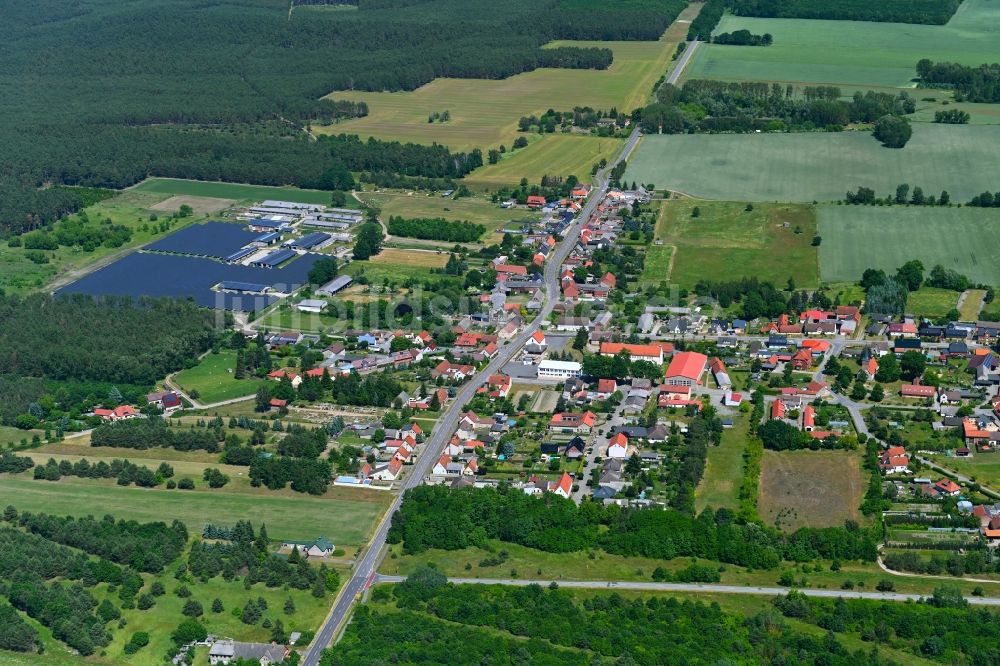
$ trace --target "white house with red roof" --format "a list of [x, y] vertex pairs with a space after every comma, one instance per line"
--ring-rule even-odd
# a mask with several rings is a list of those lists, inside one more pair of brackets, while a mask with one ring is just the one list
[[555, 432], [560, 432], [582, 434], [589, 434], [596, 424], [596, 413], [589, 411], [582, 413], [565, 412], [554, 414], [550, 421], [549, 430]]
[[525, 349], [528, 353], [535, 354], [539, 354], [544, 353], [547, 349], [547, 342], [544, 333], [538, 329], [531, 336], [525, 345]]
[[628, 438], [624, 434], [619, 432], [612, 437], [609, 441], [606, 453], [606, 457], [616, 459], [626, 459], [628, 452]]
[[628, 352], [632, 361], [646, 361], [654, 363], [658, 365], [662, 365], [664, 360], [663, 348], [655, 344], [633, 344], [609, 342], [602, 342], [600, 345], [600, 354], [603, 356], [614, 356], [622, 352]]
[[398, 459], [394, 457], [386, 464], [377, 466], [371, 475], [372, 480], [392, 481], [398, 478], [404, 464]]
[[495, 374], [490, 376], [487, 382], [490, 397], [496, 399], [501, 399], [506, 398], [512, 385], [512, 380], [510, 376], [503, 374]]
[[549, 487], [549, 491], [564, 498], [569, 499], [572, 492], [573, 481], [571, 477], [564, 471], [558, 482], [550, 483]]
[[879, 461], [879, 468], [883, 473], [888, 475], [906, 473], [909, 471], [909, 465], [910, 459], [904, 447], [900, 446], [893, 446], [882, 452]]

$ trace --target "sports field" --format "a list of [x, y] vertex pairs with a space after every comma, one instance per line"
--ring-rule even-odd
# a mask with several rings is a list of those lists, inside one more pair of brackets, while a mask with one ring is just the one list
[[880, 197], [894, 192], [899, 183], [919, 184], [927, 194], [948, 190], [953, 202], [965, 202], [983, 191], [997, 189], [996, 167], [1000, 144], [1000, 125], [944, 125], [921, 123], [913, 126], [913, 136], [904, 149], [886, 149], [867, 132], [767, 134], [732, 134], [658, 135], [645, 137], [631, 159], [624, 179], [653, 184], [659, 189], [669, 189], [708, 199], [763, 201], [833, 201], [843, 199], [846, 191], [862, 185], [873, 188]]
[[[685, 38], [688, 24], [675, 22], [657, 42], [633, 42], [600, 41], [556, 42], [551, 45], [611, 48], [615, 60], [607, 70], [541, 69], [500, 80], [438, 79], [414, 91], [373, 93], [352, 91], [333, 92], [329, 97], [368, 102], [370, 116], [325, 127], [313, 126], [313, 133], [356, 133], [362, 136], [430, 144], [436, 142], [460, 151], [505, 145], [509, 148], [517, 134], [517, 121], [522, 116], [543, 114], [547, 109], [569, 110], [576, 106], [590, 106], [597, 109], [617, 108], [626, 112], [643, 105], [655, 82], [668, 68], [677, 43]], [[450, 122], [427, 123], [428, 115], [446, 110], [450, 111]], [[700, 7], [694, 4], [681, 14], [680, 19], [691, 19]]]
[[236, 359], [236, 351], [224, 350], [217, 354], [207, 354], [196, 367], [183, 370], [175, 375], [175, 382], [189, 395], [193, 389], [198, 392], [197, 401], [208, 404], [244, 396], [253, 395], [262, 384], [263, 380], [255, 378], [236, 379], [233, 373]]
[[758, 506], [761, 517], [768, 524], [778, 524], [782, 530], [793, 531], [800, 527], [825, 527], [842, 526], [846, 520], [859, 520], [860, 501], [865, 488], [860, 467], [860, 456], [855, 452], [802, 450], [782, 452], [764, 451]]
[[[331, 196], [329, 192], [318, 190], [309, 190], [292, 187], [277, 187], [232, 183], [199, 181], [165, 178], [150, 178], [132, 188], [131, 191], [150, 192], [166, 194], [229, 199], [245, 201], [258, 201], [266, 199], [275, 199], [316, 204], [330, 204]], [[347, 207], [351, 207], [350, 200]]]
[[993, 0], [965, 0], [949, 23], [945, 26], [800, 19], [767, 19], [724, 16], [715, 33], [746, 29], [755, 34], [771, 33], [775, 39], [772, 46], [758, 48], [705, 44], [699, 49], [685, 74], [686, 78], [714, 78], [726, 80], [743, 80], [835, 84], [846, 86], [880, 86], [891, 87], [912, 86], [916, 62], [923, 58], [974, 65], [1000, 61], [1000, 4]]
[[506, 157], [494, 165], [488, 165], [470, 174], [466, 179], [470, 187], [478, 187], [488, 190], [507, 185], [517, 185], [523, 176], [533, 183], [538, 182], [543, 175], [575, 176], [582, 182], [591, 182], [591, 167], [603, 158], [610, 162], [624, 143], [624, 139], [551, 133]]
[[[816, 219], [812, 207], [799, 204], [755, 204], [752, 211], [746, 211], [746, 203], [672, 199], [662, 204], [655, 235], [664, 245], [649, 248], [642, 282], [657, 284], [664, 280], [689, 288], [701, 280], [737, 279], [743, 277], [756, 277], [783, 286], [791, 276], [799, 287], [816, 286], [819, 282], [817, 252], [811, 244], [816, 232]], [[693, 209], [698, 207], [700, 215], [693, 218]]]
[[928, 272], [935, 263], [959, 271], [975, 282], [994, 285], [1000, 284], [1000, 264], [994, 259], [1000, 252], [1000, 209], [913, 207], [881, 207], [829, 205], [819, 207], [819, 233], [823, 239], [819, 250], [821, 274], [824, 281], [858, 280], [865, 269], [871, 267], [891, 271], [911, 259], [920, 259]]
[[296, 493], [292, 495], [232, 492], [224, 490], [182, 490], [146, 489], [113, 485], [113, 481], [67, 478], [54, 482], [35, 481], [26, 475], [6, 475], [0, 475], [0, 504], [16, 505], [19, 510], [42, 511], [58, 515], [113, 515], [122, 518], [146, 521], [179, 519], [195, 530], [205, 523], [232, 524], [239, 520], [251, 519], [256, 523], [265, 522], [272, 538], [307, 539], [326, 534], [337, 544], [362, 545], [391, 497], [386, 492], [385, 502], [319, 497]]

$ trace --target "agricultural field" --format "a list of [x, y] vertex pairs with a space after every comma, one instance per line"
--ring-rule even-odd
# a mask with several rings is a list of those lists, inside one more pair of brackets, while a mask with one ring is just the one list
[[739, 493], [743, 470], [743, 456], [749, 429], [748, 418], [735, 419], [733, 427], [723, 430], [721, 445], [709, 448], [703, 477], [696, 490], [695, 497], [695, 508], [698, 513], [708, 507], [715, 509], [726, 508], [736, 511], [739, 507]]
[[[1000, 250], [1000, 210], [972, 208], [834, 206], [819, 207], [819, 233], [823, 239], [819, 250], [821, 274], [824, 281], [858, 280], [865, 269], [871, 267], [892, 271], [911, 259], [920, 259], [928, 272], [936, 263], [958, 271], [975, 281], [985, 284], [1000, 284], [1000, 267], [993, 259]], [[957, 303], [957, 293], [951, 292], [954, 296], [951, 308]]]
[[[569, 111], [576, 105], [608, 110], [613, 107], [626, 112], [643, 105], [655, 82], [669, 68], [677, 43], [685, 38], [688, 23], [675, 22], [658, 41], [559, 41], [549, 45], [609, 48], [614, 52], [614, 61], [607, 70], [541, 69], [500, 80], [441, 78], [410, 92], [378, 92], [340, 91], [329, 94], [330, 98], [367, 102], [370, 110], [369, 116], [323, 127], [313, 125], [313, 133], [355, 133], [365, 137], [429, 144], [435, 142], [457, 151], [510, 145], [518, 135], [517, 122], [520, 117], [541, 114], [551, 107]], [[450, 111], [451, 121], [427, 123], [431, 113]], [[680, 15], [680, 20], [691, 19], [699, 9], [694, 4]]]
[[371, 284], [378, 285], [387, 282], [398, 284], [407, 279], [424, 280], [432, 277], [436, 279], [449, 277], [442, 274], [432, 274], [430, 269], [444, 267], [450, 254], [443, 252], [423, 250], [388, 248], [384, 248], [379, 254], [365, 261], [353, 261], [344, 268], [344, 273], [357, 277], [361, 275], [365, 275]]
[[855, 452], [829, 451], [794, 451], [778, 452], [765, 450], [763, 459], [758, 506], [759, 512], [765, 523], [778, 525], [782, 530], [793, 531], [800, 527], [825, 527], [842, 526], [846, 520], [860, 520], [859, 506], [866, 485], [860, 467], [860, 456]]
[[[200, 402], [208, 404], [255, 394], [263, 380], [253, 378], [235, 379], [234, 372], [236, 357], [236, 350], [223, 350], [216, 354], [210, 353], [202, 358], [197, 366], [180, 371], [175, 375], [174, 380], [180, 388]], [[197, 395], [191, 395], [194, 390]]]
[[[247, 519], [267, 524], [271, 538], [307, 539], [326, 534], [338, 545], [362, 546], [391, 499], [390, 494], [331, 488], [323, 498], [294, 492], [280, 493], [264, 490], [246, 491], [203, 488], [199, 477], [196, 481], [197, 489], [188, 491], [116, 486], [114, 480], [97, 480], [66, 477], [57, 482], [32, 480], [30, 473], [19, 475], [0, 475], [0, 501], [4, 506], [14, 504], [19, 510], [77, 516], [113, 514], [121, 518], [149, 521], [179, 519], [196, 529], [207, 522], [228, 524]], [[123, 449], [116, 457], [129, 458], [131, 452]], [[100, 458], [85, 455], [92, 463]]]
[[755, 34], [771, 33], [775, 39], [772, 46], [759, 48], [706, 44], [700, 47], [685, 74], [687, 79], [710, 78], [726, 80], [776, 81], [781, 83], [834, 84], [847, 88], [868, 87], [911, 87], [916, 63], [923, 58], [939, 61], [953, 61], [972, 66], [1000, 61], [1000, 45], [996, 27], [1000, 18], [1000, 5], [990, 0], [965, 0], [949, 23], [943, 26], [845, 21], [724, 16], [715, 32], [720, 33], [746, 28]]
[[963, 203], [985, 190], [995, 191], [994, 167], [1000, 144], [1000, 125], [945, 125], [922, 123], [913, 126], [913, 137], [903, 150], [886, 149], [865, 130], [836, 133], [654, 135], [645, 137], [630, 162], [624, 178], [707, 199], [755, 201], [792, 201], [803, 202], [843, 200], [846, 191], [862, 186], [873, 188], [879, 197], [894, 193], [898, 183], [918, 184], [930, 195], [947, 189], [953, 202]]
[[533, 183], [540, 181], [543, 175], [576, 176], [581, 182], [591, 182], [591, 168], [602, 159], [611, 161], [624, 143], [624, 139], [568, 134], [549, 134], [523, 148], [506, 155], [497, 164], [484, 166], [471, 174], [465, 179], [470, 187], [490, 190], [519, 183], [523, 176]]
[[[489, 232], [481, 239], [486, 243], [499, 242], [504, 226], [526, 220], [536, 221], [540, 217], [538, 213], [522, 209], [503, 209], [485, 197], [464, 197], [453, 199], [419, 193], [380, 192], [372, 194], [364, 194], [363, 197], [381, 208], [381, 216], [384, 220], [391, 216], [401, 216], [407, 218], [441, 218], [457, 221], [467, 221], [485, 226]], [[399, 239], [411, 241], [414, 239]]]
[[[161, 194], [203, 197], [255, 202], [267, 199], [275, 199], [305, 203], [329, 205], [332, 197], [329, 192], [318, 190], [310, 190], [293, 187], [278, 187], [233, 183], [200, 181], [166, 178], [150, 178], [127, 190], [131, 191], [148, 192]], [[352, 207], [348, 201], [348, 207]]]
[[[656, 284], [664, 280], [689, 288], [701, 280], [733, 279], [752, 276], [784, 286], [790, 276], [799, 287], [817, 286], [819, 280], [816, 248], [811, 245], [816, 232], [816, 221], [813, 209], [808, 206], [792, 204], [757, 204], [748, 212], [746, 203], [700, 201], [688, 199], [673, 199], [662, 203], [656, 229], [656, 238], [663, 241], [663, 246], [651, 246], [647, 252], [652, 255], [652, 261], [647, 260], [642, 278], [643, 282]], [[692, 216], [695, 208], [699, 211], [698, 217]]]

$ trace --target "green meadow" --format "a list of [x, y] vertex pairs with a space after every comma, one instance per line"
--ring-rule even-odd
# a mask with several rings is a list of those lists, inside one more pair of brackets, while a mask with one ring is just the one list
[[318, 190], [309, 190], [292, 187], [278, 187], [232, 183], [199, 181], [167, 178], [150, 178], [130, 189], [135, 191], [239, 200], [256, 201], [267, 199], [275, 199], [315, 204], [329, 204], [331, 199], [330, 192]]
[[[824, 282], [858, 280], [865, 269], [870, 267], [893, 271], [908, 260], [920, 259], [928, 271], [935, 263], [959, 271], [975, 282], [994, 285], [1000, 284], [1000, 264], [994, 259], [1000, 252], [1000, 209], [920, 207], [886, 207], [832, 205], [819, 207], [819, 233], [823, 240], [819, 249], [821, 273]], [[957, 292], [948, 292], [953, 295], [946, 311], [955, 305], [958, 296]], [[930, 309], [933, 304], [923, 303]]]
[[916, 64], [921, 58], [975, 65], [1000, 61], [1000, 4], [994, 0], [965, 0], [949, 23], [943, 26], [845, 21], [724, 16], [715, 33], [746, 29], [756, 34], [771, 33], [775, 40], [770, 47], [746, 47], [705, 44], [700, 47], [686, 73], [686, 78], [704, 78], [802, 83], [838, 84], [845, 87], [911, 87]]
[[1000, 126], [976, 125], [957, 126], [922, 123], [913, 126], [913, 136], [904, 149], [886, 149], [866, 131], [832, 133], [652, 135], [645, 137], [630, 161], [624, 178], [704, 198], [751, 201], [833, 201], [843, 199], [846, 191], [862, 185], [875, 189], [878, 196], [890, 195], [901, 182], [921, 186], [927, 194], [948, 190], [953, 202], [965, 202], [985, 190], [995, 191], [1000, 185], [996, 169], [1000, 152]]

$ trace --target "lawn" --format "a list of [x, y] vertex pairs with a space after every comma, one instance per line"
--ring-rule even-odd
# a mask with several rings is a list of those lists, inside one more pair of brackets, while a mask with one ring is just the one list
[[724, 16], [715, 33], [746, 29], [755, 34], [771, 33], [775, 39], [773, 45], [765, 48], [753, 48], [705, 44], [700, 47], [686, 73], [687, 78], [820, 83], [853, 87], [862, 86], [911, 87], [917, 61], [923, 58], [975, 65], [1000, 61], [1000, 5], [990, 0], [965, 0], [948, 24], [944, 26], [802, 19], [771, 19]]
[[195, 531], [207, 522], [227, 524], [246, 519], [267, 524], [271, 538], [307, 539], [325, 534], [337, 544], [362, 545], [391, 498], [387, 492], [384, 498], [367, 493], [358, 499], [340, 499], [345, 491], [333, 489], [327, 493], [337, 495], [338, 499], [300, 494], [273, 494], [262, 492], [228, 492], [224, 489], [187, 491], [115, 486], [87, 479], [65, 478], [57, 482], [36, 481], [24, 475], [0, 475], [0, 503], [29, 511], [41, 511], [61, 515], [113, 515], [123, 518], [147, 521], [180, 519]]
[[749, 429], [748, 419], [744, 417], [734, 420], [734, 427], [723, 430], [721, 445], [709, 448], [704, 473], [695, 495], [695, 506], [698, 514], [708, 506], [714, 509], [727, 508], [736, 511], [739, 507], [739, 494], [743, 471], [743, 456]]
[[[1000, 251], [1000, 210], [972, 208], [833, 206], [819, 207], [819, 232], [823, 239], [819, 252], [822, 278], [829, 281], [858, 280], [865, 269], [871, 267], [893, 271], [908, 260], [920, 259], [928, 272], [936, 263], [961, 272], [973, 281], [988, 284], [1000, 284], [1000, 265], [993, 259]], [[950, 307], [954, 307], [957, 301], [957, 293], [954, 297]]]
[[791, 531], [803, 526], [816, 527], [842, 526], [846, 520], [860, 520], [859, 506], [865, 486], [860, 467], [860, 456], [855, 452], [805, 450], [784, 452], [764, 451], [758, 508], [763, 520], [769, 524], [777, 524], [782, 530]]
[[534, 221], [540, 218], [538, 213], [521, 209], [504, 209], [484, 197], [464, 197], [456, 199], [445, 198], [435, 195], [426, 195], [419, 193], [380, 192], [363, 195], [366, 200], [370, 200], [380, 207], [384, 220], [391, 216], [401, 216], [407, 218], [442, 218], [458, 221], [467, 221], [485, 226], [489, 232], [481, 239], [488, 243], [499, 239], [499, 234], [491, 238], [490, 234], [498, 232], [509, 224], [518, 223], [524, 220]]
[[259, 201], [267, 199], [274, 199], [304, 203], [330, 205], [331, 197], [329, 192], [318, 190], [310, 190], [293, 187], [279, 187], [233, 183], [200, 181], [166, 178], [150, 178], [133, 187], [130, 191], [150, 192], [162, 194], [220, 198], [244, 201]]
[[196, 399], [203, 403], [209, 404], [239, 397], [254, 395], [264, 380], [254, 378], [236, 379], [233, 373], [236, 357], [236, 350], [224, 350], [217, 354], [208, 353], [195, 367], [179, 371], [173, 379], [189, 396], [193, 390], [198, 392]]
[[943, 467], [953, 470], [995, 490], [1000, 491], [1000, 453], [994, 452], [976, 452], [974, 456], [967, 458], [957, 458], [952, 456], [938, 455], [929, 456], [932, 460]]
[[[675, 22], [658, 41], [556, 42], [551, 45], [609, 48], [614, 52], [614, 61], [608, 70], [540, 69], [499, 80], [440, 78], [411, 92], [370, 92], [348, 91], [334, 92], [329, 97], [367, 102], [371, 113], [366, 117], [323, 127], [312, 125], [313, 133], [351, 133], [385, 139], [428, 144], [435, 142], [460, 151], [510, 145], [518, 135], [517, 122], [521, 116], [540, 115], [550, 108], [569, 110], [576, 106], [590, 106], [596, 109], [630, 111], [644, 104], [656, 80], [668, 70], [677, 43], [685, 38], [688, 24]], [[446, 110], [450, 112], [451, 121], [427, 123], [428, 115]], [[700, 7], [693, 5], [681, 14], [681, 19], [692, 19]]]
[[[642, 281], [655, 284], [667, 279], [683, 287], [693, 287], [698, 281], [756, 277], [784, 286], [790, 276], [799, 287], [816, 286], [819, 280], [816, 248], [811, 245], [816, 229], [815, 215], [812, 207], [792, 204], [757, 204], [748, 212], [745, 203], [696, 201], [688, 199], [673, 199], [662, 204], [655, 234], [665, 245], [650, 247]], [[699, 217], [693, 217], [694, 208], [699, 208]], [[668, 277], [664, 268], [673, 265]], [[669, 246], [675, 248], [671, 261]]]
[[450, 254], [442, 252], [412, 249], [386, 248], [376, 256], [364, 261], [353, 261], [345, 267], [343, 272], [356, 278], [363, 275], [368, 279], [370, 284], [380, 285], [386, 282], [398, 284], [408, 279], [422, 281], [432, 278], [436, 280], [452, 277], [441, 273], [433, 274], [430, 269], [435, 268], [443, 268]]
[[469, 175], [466, 179], [471, 187], [477, 187], [489, 190], [508, 185], [516, 186], [524, 176], [534, 183], [540, 182], [542, 175], [575, 176], [582, 182], [591, 182], [591, 167], [603, 158], [610, 162], [624, 143], [624, 139], [568, 134], [549, 134], [523, 148], [507, 155], [496, 164], [485, 166]]
[[[44, 287], [53, 290], [80, 277], [88, 266], [126, 252], [131, 248], [145, 244], [163, 236], [150, 228], [149, 215], [153, 212], [156, 205], [168, 198], [168, 194], [130, 190], [84, 209], [92, 222], [110, 219], [115, 224], [129, 226], [132, 231], [132, 237], [128, 244], [118, 248], [98, 247], [91, 252], [85, 252], [81, 248], [61, 246], [56, 250], [43, 253], [50, 261], [44, 264], [36, 264], [26, 258], [24, 247], [11, 248], [6, 242], [0, 243], [0, 287], [9, 293], [19, 293], [38, 290]], [[188, 218], [170, 221], [170, 232], [175, 231], [201, 218], [200, 214]], [[158, 213], [162, 222], [166, 216], [162, 211]]]
[[672, 274], [673, 258], [676, 248], [670, 245], [651, 245], [645, 250], [644, 268], [639, 283], [657, 285], [663, 281], [669, 282]]
[[906, 311], [919, 317], [936, 318], [943, 317], [951, 310], [955, 308], [960, 294], [954, 291], [925, 286], [910, 294], [907, 302]]
[[995, 166], [1000, 143], [1000, 125], [947, 125], [920, 123], [913, 126], [913, 137], [903, 150], [886, 149], [866, 131], [800, 133], [657, 135], [645, 137], [630, 162], [624, 178], [709, 199], [756, 201], [841, 201], [847, 191], [862, 186], [873, 188], [878, 196], [892, 195], [900, 182], [923, 187], [927, 194], [937, 194], [947, 189], [953, 202], [965, 202], [981, 192], [996, 189]]

